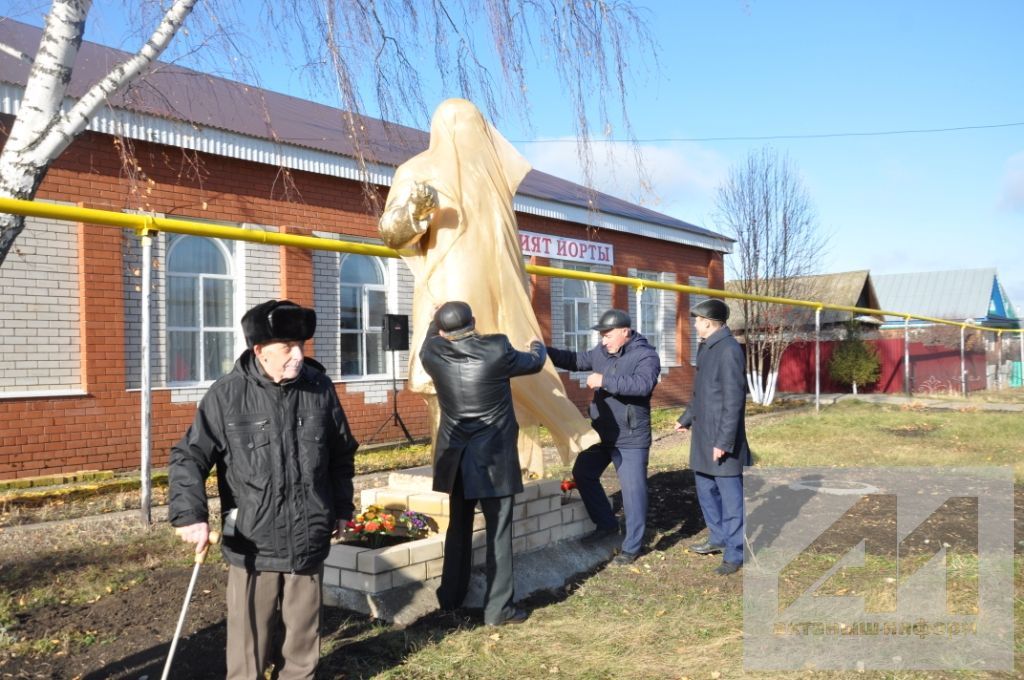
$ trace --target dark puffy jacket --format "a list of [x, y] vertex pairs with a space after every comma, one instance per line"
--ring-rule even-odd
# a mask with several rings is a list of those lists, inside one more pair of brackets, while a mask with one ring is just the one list
[[457, 340], [449, 340], [439, 336], [432, 324], [420, 352], [421, 363], [433, 380], [441, 411], [441, 419], [434, 445], [434, 491], [452, 493], [458, 471], [462, 472], [464, 498], [483, 498], [509, 496], [523, 491], [517, 444], [519, 429], [513, 407], [510, 378], [540, 372], [546, 359], [543, 344], [534, 342], [529, 353], [514, 350], [505, 334], [481, 335], [475, 333]]
[[644, 336], [632, 330], [630, 340], [613, 356], [601, 344], [581, 353], [548, 347], [548, 354], [557, 368], [573, 371], [593, 371], [602, 375], [602, 387], [595, 391], [589, 409], [589, 414], [594, 428], [600, 436], [603, 445], [624, 448], [649, 448], [652, 442], [650, 415], [651, 396], [660, 378], [660, 357]]
[[237, 507], [236, 534], [224, 537], [222, 550], [226, 560], [232, 565], [263, 571], [289, 572], [312, 568], [326, 559], [336, 518], [349, 519], [353, 511], [354, 454], [358, 444], [352, 436], [333, 385], [320, 364], [307, 358], [297, 379], [277, 385], [258, 369], [251, 349], [241, 355], [231, 372], [216, 381], [204, 395], [189, 431], [171, 450], [169, 472], [171, 525], [178, 527], [209, 520], [204, 481], [215, 466], [223, 516]]

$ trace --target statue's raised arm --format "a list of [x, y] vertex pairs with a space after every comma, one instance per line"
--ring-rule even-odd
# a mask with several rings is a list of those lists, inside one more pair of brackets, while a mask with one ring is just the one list
[[390, 207], [384, 212], [379, 222], [379, 230], [386, 245], [397, 250], [409, 247], [419, 240], [428, 229], [432, 218], [436, 215], [438, 206], [437, 191], [428, 184], [414, 182], [404, 200], [389, 202]]

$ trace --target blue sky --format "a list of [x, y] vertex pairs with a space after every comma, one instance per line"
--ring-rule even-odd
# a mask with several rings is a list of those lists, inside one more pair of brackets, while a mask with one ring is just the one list
[[[749, 137], [947, 128], [1024, 122], [1024, 49], [1020, 48], [1024, 17], [1023, 2], [777, 2], [667, 2], [651, 4], [665, 78], [635, 89], [633, 123], [639, 138]], [[663, 200], [656, 208], [682, 219], [714, 229], [714, 192], [731, 166], [765, 143], [787, 154], [799, 170], [822, 225], [832, 238], [822, 271], [841, 271], [866, 268], [877, 274], [996, 266], [1012, 301], [1024, 308], [1024, 125], [1005, 128], [938, 133], [811, 139], [658, 143], [645, 145], [649, 171]], [[574, 165], [572, 149], [530, 144], [520, 146], [539, 168], [569, 175]], [[569, 135], [569, 124], [554, 121], [536, 126], [548, 136]], [[628, 177], [606, 186], [628, 186]]]
[[[714, 230], [714, 194], [731, 166], [765, 144], [787, 154], [803, 180], [822, 227], [831, 237], [829, 251], [822, 255], [822, 272], [867, 269], [878, 274], [995, 266], [1015, 306], [1024, 309], [1024, 95], [1023, 3], [1019, 0], [940, 1], [680, 0], [644, 3], [659, 50], [661, 73], [639, 71], [630, 83], [630, 113], [637, 137], [646, 140], [758, 137], [900, 131], [1023, 123], [1016, 126], [946, 132], [798, 139], [644, 142], [643, 150], [656, 195], [644, 200], [649, 207]], [[532, 129], [524, 129], [516, 115], [497, 122], [500, 129], [538, 169], [579, 180], [572, 137], [572, 116], [554, 79], [535, 68], [530, 83]], [[640, 196], [625, 144], [600, 144], [598, 188], [634, 201]], [[286, 60], [266, 49], [267, 60], [258, 63], [263, 87], [334, 103], [306, 88]], [[88, 38], [129, 49], [134, 43], [115, 31], [125, 23], [98, 1]], [[2, 0], [0, 11], [38, 25], [48, 3], [39, 2], [26, 14], [24, 1]], [[455, 93], [435, 90], [427, 93], [430, 106]]]

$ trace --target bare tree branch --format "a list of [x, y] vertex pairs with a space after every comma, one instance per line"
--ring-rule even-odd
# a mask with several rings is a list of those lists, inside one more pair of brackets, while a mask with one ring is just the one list
[[32, 64], [33, 62], [32, 58], [25, 53], [15, 48], [4, 43], [0, 42], [0, 51], [9, 55], [27, 64]]
[[[745, 162], [732, 169], [724, 185], [719, 188], [716, 203], [716, 219], [724, 231], [735, 238], [736, 246], [730, 265], [739, 292], [753, 295], [802, 299], [812, 299], [817, 291], [808, 289], [808, 276], [817, 272], [827, 242], [819, 230], [816, 214], [796, 171], [787, 158], [767, 147], [749, 154]], [[749, 389], [755, 402], [765, 404], [771, 403], [782, 353], [795, 338], [796, 315], [782, 305], [743, 300], [741, 304]]]
[[[144, 68], [156, 60], [175, 36], [197, 0], [176, 0], [150, 38], [134, 57], [116, 67], [95, 85], [64, 115], [62, 108], [84, 32], [86, 19], [91, 8], [91, 0], [72, 2], [55, 0], [47, 17], [41, 40], [26, 86], [22, 105], [0, 157], [0, 195], [21, 198], [33, 197], [49, 166], [86, 127], [100, 106], [112, 95], [122, 90], [139, 77]], [[24, 228], [24, 217], [3, 214], [0, 218], [0, 266], [5, 259], [15, 240]]]
[[40, 153], [54, 157], [65, 149], [72, 139], [86, 128], [100, 106], [110, 97], [123, 89], [134, 80], [151, 64], [156, 61], [180, 29], [198, 0], [176, 0], [168, 10], [159, 25], [141, 49], [129, 60], [117, 66], [85, 93], [65, 116], [60, 126], [51, 132], [46, 142], [40, 146]]
[[[249, 82], [260, 79], [241, 49], [254, 38], [252, 33], [231, 33], [241, 14], [258, 17], [271, 40], [264, 48], [284, 53], [300, 51], [314, 84], [335, 92], [356, 161], [364, 172], [364, 193], [371, 210], [379, 210], [379, 191], [368, 183], [371, 154], [363, 93], [367, 94], [381, 120], [426, 126], [430, 111], [426, 100], [459, 95], [477, 102], [495, 123], [513, 111], [528, 122], [530, 97], [527, 75], [532, 67], [557, 77], [571, 106], [584, 182], [592, 186], [594, 160], [590, 142], [594, 126], [606, 135], [614, 131], [609, 111], [616, 108], [626, 136], [635, 140], [627, 112], [631, 77], [646, 71], [627, 62], [627, 53], [640, 66], [656, 54], [642, 11], [625, 0], [399, 0], [298, 0], [288, 3], [266, 0], [259, 11], [241, 0], [209, 0], [201, 5], [207, 11], [189, 19], [198, 0], [128, 3], [134, 26], [150, 26], [159, 15], [159, 24], [136, 54], [109, 72], [64, 114], [67, 89], [92, 3], [88, 0], [53, 0], [19, 112], [0, 158], [0, 195], [32, 199], [49, 166], [86, 127], [103, 104], [145, 78], [172, 41], [190, 43], [205, 31], [222, 38], [233, 57], [226, 68], [245, 69]], [[0, 214], [0, 266], [24, 224], [23, 218]], [[275, 186], [301, 201], [285, 172]], [[634, 142], [638, 168], [641, 172], [639, 144]], [[180, 30], [188, 19], [190, 32]], [[192, 53], [198, 59], [210, 51]]]

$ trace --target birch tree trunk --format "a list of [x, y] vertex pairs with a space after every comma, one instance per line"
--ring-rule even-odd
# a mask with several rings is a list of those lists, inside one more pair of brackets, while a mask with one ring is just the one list
[[[639, 74], [657, 76], [656, 47], [648, 30], [647, 10], [619, 0], [567, 0], [539, 3], [529, 0], [437, 0], [419, 3], [402, 0], [355, 2], [348, 0], [265, 0], [240, 3], [206, 0], [203, 14], [192, 18], [188, 33], [181, 30], [198, 0], [141, 0], [126, 4], [138, 26], [158, 25], [140, 49], [90, 87], [78, 101], [68, 99], [68, 89], [92, 4], [92, 0], [53, 0], [34, 59], [0, 43], [0, 51], [32, 64], [20, 108], [0, 157], [0, 197], [33, 199], [51, 164], [89, 124], [101, 106], [142, 78], [175, 37], [193, 44], [194, 51], [209, 50], [208, 38], [219, 36], [230, 55], [227, 68], [240, 71], [238, 79], [258, 83], [261, 75], [245, 65], [250, 61], [239, 51], [232, 33], [249, 28], [251, 17], [278, 43], [265, 46], [293, 59], [288, 65], [311, 70], [315, 82], [336, 88], [356, 161], [365, 168], [369, 152], [361, 89], [372, 93], [382, 121], [420, 123], [400, 117], [430, 119], [423, 91], [426, 72], [447, 94], [478, 100], [494, 120], [513, 111], [528, 120], [527, 73], [531, 58], [539, 73], [555, 72], [570, 104], [585, 184], [592, 184], [591, 122], [596, 108], [601, 130], [611, 127], [608, 102], [616, 102], [622, 131], [633, 142], [638, 176], [644, 177], [642, 161], [628, 115], [629, 85], [635, 85]], [[25, 226], [23, 217], [0, 213], [0, 267]], [[367, 178], [363, 187], [371, 210], [380, 195]], [[485, 53], [489, 53], [500, 66], [501, 91]], [[654, 69], [630, 68], [630, 62], [643, 63], [653, 57]]]
[[[93, 86], [76, 102], [64, 104], [74, 66], [83, 37], [92, 0], [54, 0], [44, 26], [42, 37], [27, 81], [23, 99], [8, 139], [0, 155], [0, 196], [28, 200], [34, 197], [50, 165], [88, 125], [104, 102], [142, 76], [147, 68], [157, 59], [181, 28], [198, 0], [176, 0], [166, 12], [157, 28], [138, 52], [129, 59], [115, 67]], [[0, 267], [25, 225], [25, 217], [0, 212]]]

